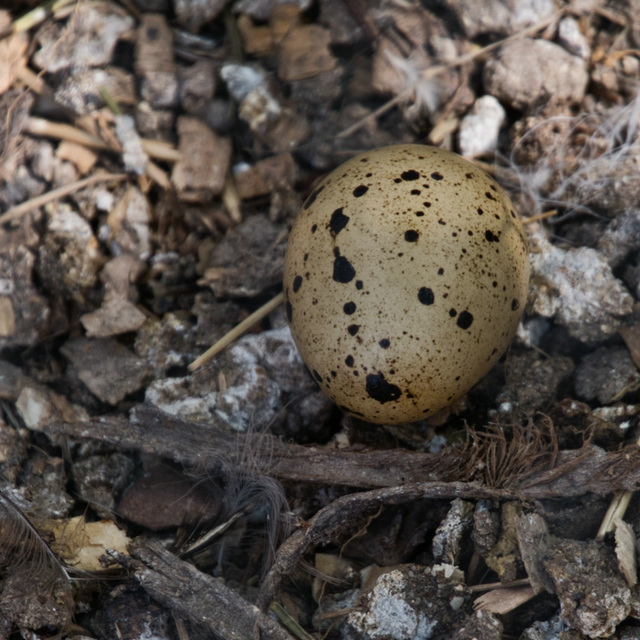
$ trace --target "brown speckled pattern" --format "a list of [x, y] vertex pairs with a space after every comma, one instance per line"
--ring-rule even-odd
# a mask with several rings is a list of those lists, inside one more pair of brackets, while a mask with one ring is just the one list
[[507, 195], [489, 175], [453, 153], [422, 145], [399, 145], [374, 150], [353, 158], [328, 175], [307, 199], [292, 230], [286, 256], [284, 282], [287, 315], [296, 345], [318, 384], [344, 410], [369, 421], [379, 423], [405, 423], [423, 418], [454, 402], [480, 380], [498, 360], [513, 338], [526, 300], [529, 277], [529, 258], [524, 230]]

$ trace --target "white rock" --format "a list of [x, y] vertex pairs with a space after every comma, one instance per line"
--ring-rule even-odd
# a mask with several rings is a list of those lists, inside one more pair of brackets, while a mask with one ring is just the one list
[[558, 26], [558, 41], [567, 51], [584, 59], [588, 60], [590, 56], [590, 48], [587, 40], [581, 31], [577, 21], [570, 17], [565, 17], [560, 22]]
[[475, 157], [486, 153], [495, 151], [498, 141], [499, 132], [506, 118], [506, 112], [498, 100], [494, 96], [486, 95], [476, 100], [471, 110], [463, 119], [460, 125], [459, 144], [461, 155], [468, 157]]

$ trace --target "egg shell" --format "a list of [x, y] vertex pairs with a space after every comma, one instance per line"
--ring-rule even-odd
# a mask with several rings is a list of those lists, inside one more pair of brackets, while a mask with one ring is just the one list
[[439, 411], [466, 393], [496, 364], [515, 334], [528, 293], [529, 257], [525, 233], [513, 206], [503, 189], [484, 171], [454, 153], [423, 145], [398, 145], [376, 149], [354, 157], [330, 173], [308, 197], [292, 229], [285, 258], [284, 287], [287, 318], [298, 350], [318, 384], [342, 409], [368, 422], [394, 424], [416, 421]]

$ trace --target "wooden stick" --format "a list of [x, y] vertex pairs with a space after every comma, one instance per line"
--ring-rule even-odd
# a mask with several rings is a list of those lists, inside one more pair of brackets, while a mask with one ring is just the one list
[[281, 304], [284, 300], [284, 293], [281, 292], [241, 322], [213, 345], [208, 350], [189, 365], [188, 369], [192, 372], [210, 361], [227, 346], [241, 336], [257, 322], [261, 320]]

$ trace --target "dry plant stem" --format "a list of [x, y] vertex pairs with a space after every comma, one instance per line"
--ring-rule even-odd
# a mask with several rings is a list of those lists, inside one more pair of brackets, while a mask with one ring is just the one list
[[431, 79], [450, 69], [461, 66], [470, 62], [517, 38], [526, 37], [546, 28], [561, 18], [565, 11], [560, 10], [544, 20], [502, 40], [493, 43], [476, 51], [470, 52], [444, 64], [434, 66], [424, 72], [421, 78], [415, 81], [396, 96], [370, 114], [366, 116], [350, 127], [337, 134], [337, 139], [349, 136], [388, 111], [396, 105], [409, 98], [417, 85], [425, 80]]
[[558, 210], [552, 210], [533, 216], [529, 218], [521, 218], [523, 225], [529, 224], [555, 216], [558, 214]]
[[632, 492], [617, 493], [613, 498], [604, 517], [595, 539], [603, 539], [605, 535], [613, 530], [614, 524], [617, 520], [621, 520], [623, 518], [627, 508], [633, 495]]
[[470, 592], [481, 592], [493, 590], [498, 590], [529, 585], [529, 578], [522, 578], [503, 583], [498, 582], [494, 583], [488, 583], [473, 585], [467, 587]]
[[129, 548], [131, 555], [141, 562], [135, 568], [135, 576], [138, 582], [152, 598], [185, 620], [189, 620], [205, 632], [206, 637], [213, 637], [228, 640], [248, 639], [258, 637], [264, 640], [295, 640], [292, 636], [275, 621], [226, 586], [218, 579], [205, 574], [157, 544], [145, 541], [135, 541]]
[[[65, 140], [78, 143], [91, 148], [116, 152], [121, 150], [111, 148], [108, 144], [98, 138], [71, 125], [53, 122], [38, 117], [31, 117], [27, 120], [25, 131], [33, 135]], [[142, 148], [146, 154], [155, 159], [170, 162], [174, 162], [180, 159], [180, 153], [168, 144], [151, 140], [141, 139]]]
[[12, 69], [14, 76], [31, 89], [35, 93], [39, 95], [47, 94], [52, 95], [53, 93], [41, 78], [28, 67], [23, 64], [17, 64]]
[[66, 6], [75, 3], [77, 0], [49, 0], [35, 8], [13, 22], [12, 31], [16, 33], [27, 31], [33, 27], [43, 22], [48, 16]]
[[58, 123], [35, 117], [31, 117], [27, 120], [24, 131], [35, 136], [40, 136], [70, 141], [92, 148], [103, 150], [113, 150], [105, 142], [71, 125]]
[[22, 215], [27, 212], [42, 206], [57, 199], [64, 197], [94, 183], [125, 180], [128, 176], [125, 174], [103, 174], [99, 173], [58, 188], [10, 208], [4, 213], [0, 215], [0, 224], [8, 222]]
[[249, 316], [226, 334], [206, 351], [189, 365], [188, 369], [192, 372], [211, 361], [217, 355], [227, 346], [241, 336], [255, 324], [265, 317], [282, 303], [284, 299], [284, 294], [282, 291]]

